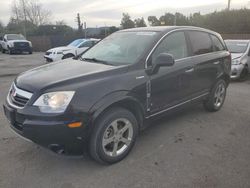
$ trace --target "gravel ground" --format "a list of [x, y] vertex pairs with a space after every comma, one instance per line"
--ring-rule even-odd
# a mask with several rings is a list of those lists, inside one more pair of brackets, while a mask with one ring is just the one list
[[[3, 109], [0, 107], [0, 188], [38, 188], [42, 187], [51, 188], [59, 188], [106, 187], [110, 188], [115, 187], [142, 187], [197, 188], [195, 187], [210, 188], [214, 187], [223, 188], [244, 188], [250, 187], [250, 78], [244, 82], [232, 82], [228, 89], [227, 98], [223, 108], [218, 113], [209, 113], [204, 110], [201, 105], [197, 105], [170, 115], [163, 119], [152, 122], [152, 125], [140, 134], [139, 138], [132, 152], [126, 159], [119, 163], [111, 166], [103, 166], [98, 164], [86, 157], [67, 157], [57, 155], [32, 143], [26, 141], [20, 138], [11, 131], [8, 123], [3, 114]], [[17, 74], [34, 67], [44, 64], [43, 53], [35, 53], [31, 55], [8, 55], [0, 54], [0, 104], [4, 103], [5, 98], [11, 83]]]

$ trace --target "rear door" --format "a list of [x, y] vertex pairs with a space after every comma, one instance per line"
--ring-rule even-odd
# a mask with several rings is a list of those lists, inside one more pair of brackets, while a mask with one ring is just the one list
[[194, 97], [207, 93], [215, 82], [216, 78], [217, 78], [222, 61], [220, 52], [218, 51], [219, 53], [214, 52], [214, 47], [211, 35], [207, 32], [199, 31], [193, 30], [195, 31], [188, 31], [189, 40], [190, 42], [193, 55], [192, 59], [195, 64], [194, 79], [193, 85]]

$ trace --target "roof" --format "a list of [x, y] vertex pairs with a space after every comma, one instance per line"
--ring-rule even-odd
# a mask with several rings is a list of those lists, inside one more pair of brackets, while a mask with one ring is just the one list
[[235, 42], [233, 41], [238, 42], [250, 42], [250, 40], [245, 39], [247, 40], [243, 39], [227, 39], [223, 41], [228, 41], [231, 42], [229, 41]]
[[192, 29], [204, 31], [215, 33], [217, 34], [216, 32], [203, 28], [191, 26], [155, 26], [151, 27], [143, 27], [128, 29], [122, 30], [119, 32], [126, 32], [139, 31], [143, 31], [160, 32], [167, 32], [178, 29]]

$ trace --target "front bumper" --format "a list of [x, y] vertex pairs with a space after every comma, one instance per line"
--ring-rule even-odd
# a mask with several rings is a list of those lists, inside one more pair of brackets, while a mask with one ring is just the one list
[[18, 47], [10, 47], [9, 50], [13, 52], [17, 52], [15, 51], [22, 52], [32, 52], [32, 47], [28, 46], [20, 47], [22, 46]]
[[[54, 116], [50, 115], [46, 116], [42, 114], [39, 115], [37, 111], [31, 109], [27, 110], [29, 107], [22, 109], [17, 109], [13, 108], [6, 103], [3, 107], [5, 115], [10, 123], [10, 127], [17, 133], [21, 136], [53, 151], [60, 154], [73, 155], [81, 155], [87, 150], [88, 130], [87, 122], [80, 118], [78, 114], [66, 114]], [[78, 121], [83, 121], [83, 127], [74, 128], [70, 128], [66, 125], [69, 123], [75, 122]]]
[[238, 64], [240, 65], [232, 65], [231, 70], [231, 79], [235, 80], [240, 78], [241, 73], [244, 68], [244, 65], [242, 64]]
[[45, 58], [47, 62], [55, 62], [61, 60], [62, 60], [63, 54], [51, 54], [49, 55], [44, 55], [44, 59]]

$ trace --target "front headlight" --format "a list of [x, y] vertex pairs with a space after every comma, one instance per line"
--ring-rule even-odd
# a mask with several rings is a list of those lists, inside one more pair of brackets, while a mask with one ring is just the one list
[[232, 65], [237, 65], [241, 64], [241, 62], [239, 58], [237, 59], [232, 60]]
[[29, 41], [29, 46], [32, 47], [32, 43], [30, 42]]
[[73, 91], [61, 91], [59, 92], [54, 92], [46, 93], [42, 95], [37, 99], [33, 105], [34, 106], [38, 106], [41, 112], [46, 113], [63, 113], [66, 109], [74, 95], [75, 92]]

